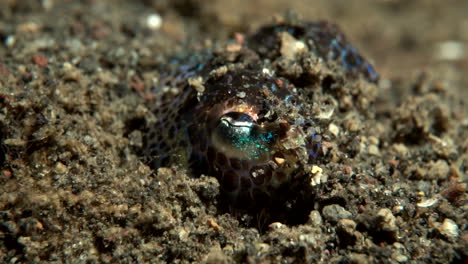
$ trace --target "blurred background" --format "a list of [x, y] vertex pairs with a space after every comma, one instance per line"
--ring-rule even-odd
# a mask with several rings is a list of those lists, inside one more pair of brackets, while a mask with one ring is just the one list
[[[145, 18], [160, 30], [181, 41], [191, 38], [208, 39], [224, 39], [232, 36], [236, 32], [252, 32], [262, 24], [272, 21], [273, 17], [281, 16], [289, 9], [294, 10], [305, 20], [325, 19], [338, 24], [363, 55], [370, 60], [381, 75], [389, 79], [393, 79], [427, 71], [437, 75], [442, 74], [442, 78], [457, 83], [456, 87], [466, 87], [468, 83], [468, 53], [467, 49], [468, 41], [468, 1], [458, 0], [361, 0], [357, 1], [339, 0], [315, 0], [311, 1], [295, 0], [206, 0], [202, 1], [192, 0], [143, 0], [137, 1], [109, 0], [0, 0], [0, 38], [5, 39], [8, 31], [8, 25], [19, 21], [8, 21], [11, 17], [19, 18], [18, 13], [23, 13], [25, 21], [32, 18], [28, 15], [41, 10], [53, 15], [49, 17], [52, 22], [61, 20], [60, 14], [87, 17], [87, 12], [94, 13], [93, 19], [101, 19], [110, 24], [122, 24], [119, 28], [130, 27]], [[459, 91], [468, 95], [465, 88]], [[82, 10], [84, 6], [90, 7], [86, 10]]]

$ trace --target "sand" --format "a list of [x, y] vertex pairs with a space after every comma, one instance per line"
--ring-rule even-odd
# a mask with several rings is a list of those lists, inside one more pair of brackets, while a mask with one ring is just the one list
[[[468, 32], [467, 3], [462, 1], [310, 1], [236, 1], [214, 0], [200, 2], [191, 0], [165, 1], [52, 1], [0, 1], [0, 263], [466, 263], [468, 249], [466, 187], [468, 168]], [[318, 162], [327, 177], [315, 187], [315, 199], [281, 222], [262, 222], [258, 216], [239, 212], [222, 203], [219, 182], [212, 176], [193, 177], [188, 169], [177, 165], [155, 171], [146, 165], [141, 154], [141, 124], [150, 121], [149, 104], [155, 95], [151, 91], [157, 84], [160, 66], [168, 63], [167, 55], [204, 49], [225, 43], [237, 33], [252, 33], [260, 26], [283, 14], [288, 7], [294, 9], [305, 19], [325, 19], [339, 24], [348, 37], [373, 64], [380, 76], [374, 101], [366, 111], [366, 118], [344, 98], [339, 104], [349, 114], [334, 121], [329, 130], [329, 157]], [[364, 99], [371, 95], [361, 94], [357, 98]]]

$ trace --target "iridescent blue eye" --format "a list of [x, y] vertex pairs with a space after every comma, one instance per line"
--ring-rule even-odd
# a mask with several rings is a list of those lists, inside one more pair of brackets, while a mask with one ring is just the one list
[[265, 154], [270, 151], [272, 143], [275, 141], [275, 135], [273, 132], [258, 125], [250, 115], [239, 112], [230, 112], [220, 117], [218, 125], [215, 130], [213, 141], [218, 149], [227, 153], [231, 156], [250, 159], [260, 159]]

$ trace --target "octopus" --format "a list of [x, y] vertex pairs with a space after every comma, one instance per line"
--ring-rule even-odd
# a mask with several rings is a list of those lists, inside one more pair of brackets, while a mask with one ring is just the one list
[[149, 125], [144, 137], [144, 153], [150, 166], [155, 169], [173, 164], [187, 166], [194, 175], [208, 175], [216, 177], [225, 196], [236, 207], [250, 207], [267, 202], [296, 186], [305, 184], [312, 177], [311, 166], [320, 160], [321, 150], [321, 132], [324, 126], [323, 117], [328, 113], [324, 108], [325, 102], [316, 102], [317, 94], [330, 93], [340, 82], [331, 84], [332, 80], [360, 79], [369, 83], [377, 83], [378, 77], [372, 65], [364, 59], [336, 25], [323, 21], [296, 21], [279, 22], [265, 26], [240, 41], [229, 43], [226, 47], [184, 56], [173, 56], [162, 72], [158, 90], [164, 90], [150, 106], [156, 121]]

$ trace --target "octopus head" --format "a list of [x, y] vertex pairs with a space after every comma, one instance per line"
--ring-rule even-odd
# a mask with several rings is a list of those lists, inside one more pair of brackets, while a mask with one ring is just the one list
[[[275, 190], [286, 182], [290, 182], [309, 161], [310, 143], [308, 139], [311, 135], [305, 132], [302, 126], [291, 121], [287, 114], [291, 111], [298, 111], [292, 106], [283, 106], [278, 102], [284, 99], [278, 95], [289, 94], [286, 88], [278, 88], [274, 91], [270, 89], [275, 83], [275, 79], [268, 77], [261, 77], [250, 72], [228, 73], [211, 85], [207, 81], [206, 90], [200, 100], [200, 105], [204, 107], [198, 110], [204, 118], [199, 118], [198, 124], [201, 128], [197, 134], [206, 137], [207, 145], [206, 152], [200, 151], [206, 158], [208, 170], [216, 175], [225, 193], [242, 205], [249, 204], [253, 201], [269, 198]], [[242, 97], [235, 96], [240, 93], [246, 95]]]

